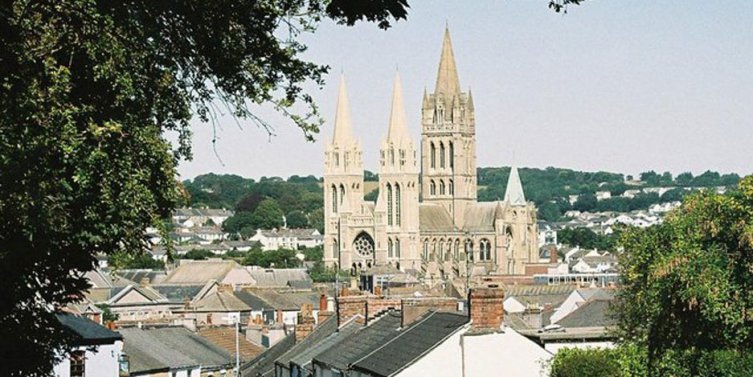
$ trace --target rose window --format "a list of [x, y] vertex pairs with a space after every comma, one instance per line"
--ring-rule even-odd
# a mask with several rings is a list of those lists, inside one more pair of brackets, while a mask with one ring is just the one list
[[354, 242], [354, 249], [360, 256], [365, 257], [371, 257], [374, 252], [374, 244], [373, 240], [369, 235], [365, 233], [361, 233], [356, 238]]

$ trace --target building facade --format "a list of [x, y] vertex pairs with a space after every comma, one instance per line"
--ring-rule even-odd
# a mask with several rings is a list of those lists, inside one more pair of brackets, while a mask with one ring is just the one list
[[421, 141], [415, 145], [408, 131], [408, 123], [404, 108], [400, 78], [396, 75], [392, 97], [392, 104], [387, 133], [380, 146], [378, 197], [376, 203], [364, 200], [362, 148], [360, 142], [354, 137], [344, 78], [340, 82], [333, 137], [325, 148], [324, 198], [325, 210], [324, 258], [326, 265], [344, 268], [366, 268], [376, 265], [391, 265], [401, 270], [412, 269], [420, 271], [428, 278], [446, 278], [493, 273], [512, 275], [525, 274], [525, 264], [538, 262], [536, 210], [532, 203], [526, 202], [517, 169], [512, 167], [504, 200], [492, 202], [477, 202], [475, 111], [471, 91], [462, 92], [458, 76], [449, 31], [445, 30], [436, 84], [433, 94], [424, 92], [421, 113]]

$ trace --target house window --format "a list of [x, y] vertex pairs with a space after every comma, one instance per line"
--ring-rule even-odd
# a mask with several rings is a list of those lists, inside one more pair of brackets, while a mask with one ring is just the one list
[[397, 226], [401, 226], [401, 189], [399, 184], [395, 184], [395, 222]]
[[85, 377], [85, 351], [75, 351], [71, 353], [70, 360], [70, 377]]
[[393, 226], [393, 196], [392, 187], [388, 182], [387, 187], [387, 220], [389, 226]]

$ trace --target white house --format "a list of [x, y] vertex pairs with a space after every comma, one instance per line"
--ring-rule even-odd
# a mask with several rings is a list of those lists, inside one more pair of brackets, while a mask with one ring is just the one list
[[322, 245], [323, 241], [323, 237], [317, 229], [278, 229], [266, 230], [258, 229], [255, 234], [249, 240], [261, 243], [263, 251], [276, 250], [282, 248], [295, 250], [303, 247], [310, 248]]
[[110, 330], [84, 317], [68, 313], [61, 313], [56, 316], [61, 324], [67, 329], [73, 332], [75, 339], [75, 347], [53, 368], [53, 376], [58, 377], [110, 376], [118, 376], [121, 368], [127, 371], [128, 366], [123, 356], [123, 337], [118, 333]]

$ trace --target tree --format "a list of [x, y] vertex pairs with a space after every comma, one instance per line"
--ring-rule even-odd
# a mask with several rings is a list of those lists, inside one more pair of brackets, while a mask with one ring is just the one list
[[692, 173], [688, 172], [686, 172], [678, 174], [675, 180], [676, 185], [681, 186], [691, 186], [694, 178]]
[[726, 362], [728, 355], [743, 355], [741, 360], [750, 360], [748, 349], [753, 342], [753, 292], [753, 275], [749, 269], [753, 264], [753, 176], [742, 179], [737, 190], [727, 196], [704, 191], [686, 197], [681, 207], [667, 216], [662, 224], [644, 229], [632, 228], [625, 231], [620, 241], [624, 249], [620, 262], [623, 287], [619, 293], [618, 306], [615, 312], [619, 319], [621, 336], [627, 341], [645, 346], [647, 350], [647, 368], [657, 374], [673, 365], [684, 373], [668, 373], [675, 375], [698, 375], [714, 368], [704, 363]]
[[562, 215], [563, 211], [562, 213], [560, 206], [556, 203], [552, 202], [546, 202], [537, 208], [539, 218], [546, 221], [558, 221]]
[[228, 218], [223, 222], [222, 226], [222, 230], [227, 233], [234, 234], [242, 233], [241, 232], [242, 229], [249, 227], [255, 230], [254, 225], [254, 220], [253, 213], [249, 212], [236, 212], [234, 215]]
[[269, 229], [278, 228], [283, 225], [283, 213], [274, 199], [269, 198], [262, 201], [252, 215], [252, 226], [256, 229]]
[[555, 355], [550, 364], [550, 377], [578, 377], [582, 376], [595, 377], [620, 377], [621, 375], [617, 351], [609, 349], [589, 348], [585, 349], [575, 348], [565, 348], [558, 351]]
[[183, 259], [200, 260], [205, 260], [209, 258], [215, 257], [215, 254], [208, 250], [204, 249], [197, 248], [189, 251], [181, 257]]
[[323, 208], [320, 207], [309, 214], [309, 223], [312, 228], [317, 229], [320, 233], [324, 234], [324, 213]]
[[308, 220], [306, 216], [301, 210], [295, 210], [291, 212], [286, 216], [287, 227], [295, 229], [298, 228], [305, 228], [309, 226]]
[[598, 201], [595, 194], [583, 194], [579, 196], [576, 201], [573, 205], [573, 209], [580, 211], [586, 212], [588, 211], [592, 211], [596, 208]]
[[[17, 0], [0, 3], [0, 183], [0, 200], [0, 276], [4, 276], [0, 289], [0, 339], [15, 339], [0, 345], [2, 375], [25, 376], [48, 375], [69, 340], [52, 310], [81, 299], [88, 283], [82, 274], [95, 266], [94, 254], [141, 249], [143, 230], [169, 215], [179, 198], [175, 166], [180, 159], [190, 157], [189, 121], [194, 114], [206, 122], [216, 117], [215, 103], [235, 116], [268, 129], [269, 125], [254, 114], [256, 104], [267, 103], [282, 113], [310, 140], [318, 130], [321, 120], [309, 94], [302, 89], [307, 82], [320, 86], [327, 67], [300, 59], [305, 46], [296, 39], [304, 32], [311, 32], [324, 16], [350, 26], [359, 20], [373, 21], [386, 29], [392, 20], [406, 18], [406, 0], [359, 1], [271, 0], [152, 2], [104, 2], [77, 0], [38, 2]], [[172, 132], [178, 135], [175, 150], [163, 135]]]
[[120, 269], [155, 269], [164, 270], [165, 266], [163, 261], [154, 259], [149, 252], [135, 253], [129, 253], [120, 252], [111, 254], [108, 258], [108, 264], [113, 268], [117, 270]]

